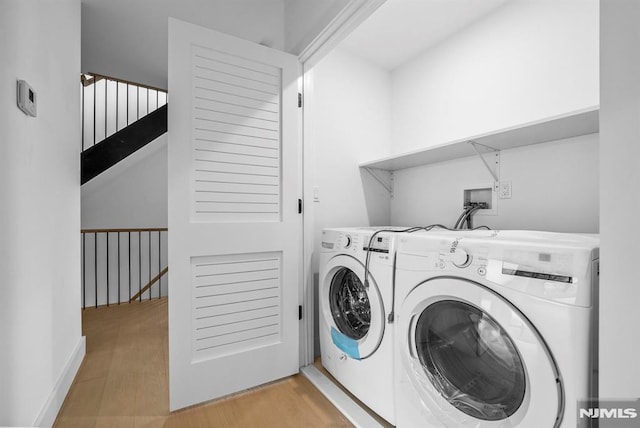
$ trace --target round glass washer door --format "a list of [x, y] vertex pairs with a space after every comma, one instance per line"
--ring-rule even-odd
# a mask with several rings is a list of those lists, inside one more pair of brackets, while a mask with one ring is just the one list
[[506, 419], [515, 413], [524, 401], [526, 388], [526, 375], [520, 354], [509, 336], [492, 317], [480, 309], [467, 303], [455, 300], [443, 300], [433, 303], [425, 308], [416, 321], [414, 341], [418, 358], [427, 375], [443, 397], [462, 412], [479, 419], [491, 421]]
[[422, 404], [428, 407], [428, 411], [448, 426], [473, 427], [516, 426], [556, 426], [564, 411], [564, 396], [558, 370], [551, 353], [535, 328], [517, 309], [496, 293], [478, 283], [460, 278], [445, 277], [428, 280], [412, 290], [402, 304], [399, 313], [398, 332], [401, 369], [413, 387]]
[[324, 323], [327, 329], [334, 328], [342, 334], [357, 343], [360, 359], [366, 358], [376, 351], [383, 337], [385, 324], [384, 308], [375, 278], [369, 273], [369, 288], [364, 287], [364, 265], [352, 257], [341, 255], [330, 260], [324, 271], [320, 292], [320, 302], [322, 310]]
[[328, 298], [332, 317], [339, 331], [348, 337], [355, 340], [359, 340], [365, 337], [369, 331], [371, 320], [371, 307], [368, 293], [363, 283], [355, 272], [345, 267], [343, 267], [334, 274], [330, 285]]

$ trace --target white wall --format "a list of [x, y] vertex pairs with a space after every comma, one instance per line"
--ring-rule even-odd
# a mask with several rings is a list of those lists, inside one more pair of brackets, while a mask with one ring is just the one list
[[393, 152], [398, 153], [472, 136], [580, 109], [598, 104], [598, 0], [513, 0], [415, 59], [393, 71], [392, 76]]
[[301, 53], [307, 46], [331, 21], [347, 4], [349, 0], [325, 0], [321, 1], [313, 0], [284, 0], [284, 51], [297, 55]]
[[389, 73], [384, 70], [340, 49], [336, 49], [326, 57], [304, 77], [313, 87], [313, 96], [305, 101], [305, 157], [311, 161], [306, 166], [305, 177], [311, 187], [319, 190], [319, 202], [313, 202], [313, 194], [306, 196], [307, 207], [312, 204], [315, 228], [316, 247], [320, 245], [321, 228], [334, 227], [380, 225], [389, 224], [390, 218], [389, 194], [368, 175], [358, 168], [360, 160], [380, 156], [389, 151], [390, 133]]
[[[512, 182], [512, 199], [497, 199], [497, 215], [474, 215], [474, 226], [486, 225], [494, 229], [520, 229], [596, 233], [599, 225], [599, 190], [598, 133], [554, 142], [501, 151], [500, 162], [501, 180]], [[395, 189], [391, 207], [391, 222], [395, 225], [427, 225], [437, 223], [452, 227], [463, 209], [463, 189], [491, 187], [493, 179], [480, 160], [474, 156], [466, 158], [396, 171], [394, 178]]]
[[[308, 288], [316, 293], [315, 325], [317, 330], [317, 293], [318, 259], [321, 230], [326, 227], [385, 225], [390, 223], [389, 194], [368, 175], [359, 169], [358, 164], [362, 159], [381, 156], [389, 151], [390, 133], [390, 84], [388, 72], [340, 49], [336, 49], [326, 56], [311, 70], [305, 74], [305, 107], [304, 113], [305, 189], [305, 235], [314, 239], [305, 243], [305, 265], [309, 274], [307, 280]], [[313, 202], [313, 188], [318, 190], [319, 201]], [[318, 353], [318, 335], [316, 329], [316, 353]]]
[[82, 186], [82, 229], [121, 228], [156, 228], [167, 227], [167, 134], [165, 134]]
[[[599, 98], [598, 2], [594, 0], [514, 0], [392, 72], [392, 153], [400, 153], [477, 135], [597, 105]], [[501, 180], [512, 181], [513, 198], [498, 201], [498, 216], [475, 216], [475, 225], [485, 224], [493, 228], [537, 229], [570, 232], [598, 232], [598, 186], [598, 135], [593, 135], [501, 152]], [[421, 225], [437, 223], [453, 226], [462, 209], [463, 189], [478, 187], [490, 187], [493, 180], [471, 148], [468, 158], [396, 172], [391, 220], [394, 225]]]
[[82, 0], [82, 71], [99, 73], [161, 88], [167, 88], [167, 55], [168, 17], [172, 17], [283, 50], [284, 42], [284, 0], [221, 0], [199, 1], [115, 0]]
[[[80, 187], [79, 182], [80, 110], [78, 79], [80, 68], [80, 0], [3, 0], [0, 4], [0, 122], [0, 267], [3, 277], [0, 305], [0, 426], [29, 426], [52, 423], [84, 351], [84, 342], [81, 336], [80, 289]], [[38, 117], [28, 118], [16, 106], [16, 79], [26, 79], [37, 92]]]
[[601, 236], [600, 321], [600, 398], [640, 398], [640, 365], [637, 360], [640, 353], [640, 331], [637, 318], [640, 289], [638, 285], [638, 261], [640, 257], [636, 220], [640, 207], [638, 188], [640, 181], [640, 128], [638, 124], [640, 112], [640, 52], [637, 48], [640, 44], [640, 4], [635, 0], [610, 1], [600, 1], [601, 21], [601, 100], [600, 121], [601, 203], [600, 222]]

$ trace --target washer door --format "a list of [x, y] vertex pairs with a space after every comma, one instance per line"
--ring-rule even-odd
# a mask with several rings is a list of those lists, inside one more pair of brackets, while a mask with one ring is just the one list
[[443, 277], [429, 280], [414, 288], [402, 304], [399, 325], [399, 335], [402, 367], [427, 410], [445, 424], [456, 426], [488, 427], [531, 426], [559, 426], [564, 409], [562, 382], [551, 353], [535, 328], [521, 312], [496, 293], [478, 283], [459, 278]]
[[320, 289], [320, 300], [325, 328], [329, 329], [333, 343], [347, 355], [354, 359], [365, 359], [376, 351], [383, 337], [385, 325], [384, 309], [377, 283], [370, 273], [369, 278], [369, 288], [364, 287], [364, 265], [354, 258], [344, 255], [334, 257], [330, 260], [324, 270]]

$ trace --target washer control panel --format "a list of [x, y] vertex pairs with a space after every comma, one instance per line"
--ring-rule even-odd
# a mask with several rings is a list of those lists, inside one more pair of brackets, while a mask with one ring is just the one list
[[390, 249], [390, 239], [388, 235], [384, 234], [378, 234], [371, 241], [371, 235], [364, 235], [364, 241], [362, 247], [364, 251], [368, 251], [380, 253], [389, 253]]
[[488, 239], [468, 239], [463, 237], [445, 236], [434, 235], [423, 239], [399, 238], [396, 266], [399, 270], [425, 272], [425, 278], [443, 275], [457, 276], [512, 290], [565, 304], [589, 307], [592, 303], [592, 295], [593, 250], [576, 248], [571, 242], [563, 246], [551, 241], [532, 242], [517, 240], [492, 241]]
[[343, 251], [346, 250], [354, 252], [361, 251], [369, 251], [373, 253], [380, 253], [387, 254], [390, 252], [391, 240], [388, 234], [380, 234], [375, 236], [371, 242], [371, 233], [352, 233], [340, 231], [323, 231], [322, 238], [321, 248], [325, 250]]
[[[415, 248], [413, 244], [403, 246], [404, 248], [400, 251], [398, 259], [398, 267], [403, 269], [414, 270], [441, 271], [464, 271], [466, 275], [477, 275], [483, 277], [487, 274], [488, 256], [488, 252], [487, 248], [476, 246], [468, 248], [464, 244], [464, 240], [455, 238], [443, 239], [437, 243], [431, 241], [424, 246], [417, 242]], [[400, 242], [407, 242], [401, 237]]]

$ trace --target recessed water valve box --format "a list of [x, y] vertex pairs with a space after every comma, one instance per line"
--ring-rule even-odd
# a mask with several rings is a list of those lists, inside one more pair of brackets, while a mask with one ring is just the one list
[[497, 215], [497, 207], [496, 192], [490, 184], [486, 186], [479, 186], [472, 188], [467, 188], [463, 190], [463, 207], [474, 205], [484, 204], [485, 208], [479, 209], [475, 214], [484, 215]]
[[25, 114], [29, 116], [36, 117], [37, 113], [37, 96], [35, 91], [26, 81], [22, 80], [17, 80], [17, 105]]
[[487, 209], [492, 209], [492, 188], [488, 188], [466, 189], [464, 191], [464, 205], [467, 206], [473, 203], [487, 203]]

